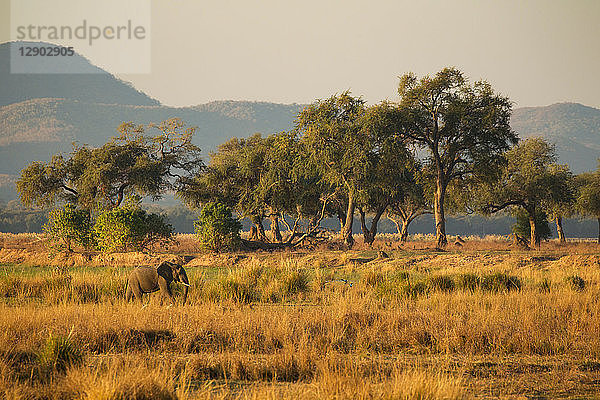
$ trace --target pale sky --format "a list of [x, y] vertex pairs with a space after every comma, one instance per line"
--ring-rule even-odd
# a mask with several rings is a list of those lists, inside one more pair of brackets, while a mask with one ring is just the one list
[[[268, 101], [284, 103], [308, 103], [348, 89], [372, 103], [397, 97], [398, 76], [410, 71], [419, 75], [433, 74], [445, 66], [458, 66], [470, 80], [486, 79], [499, 92], [510, 97], [517, 107], [546, 105], [570, 100], [600, 109], [600, 0], [455, 0], [424, 0], [402, 1], [380, 0], [297, 0], [226, 1], [152, 0], [151, 27], [151, 74], [118, 75], [166, 105], [185, 106], [226, 99]], [[8, 0], [0, 0], [0, 42], [10, 40]], [[44, 2], [51, 8], [52, 0]]]

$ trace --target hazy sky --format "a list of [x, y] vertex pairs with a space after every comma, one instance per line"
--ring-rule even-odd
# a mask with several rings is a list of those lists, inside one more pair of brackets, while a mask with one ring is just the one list
[[[533, 106], [565, 101], [573, 101], [600, 108], [600, 0], [526, 0], [468, 1], [304, 0], [227, 1], [155, 0], [152, 4], [151, 38], [152, 42], [152, 74], [119, 76], [165, 104], [183, 106], [224, 99], [306, 103], [347, 89], [371, 102], [396, 98], [398, 76], [410, 70], [420, 75], [434, 73], [444, 66], [457, 66], [472, 80], [486, 79], [500, 92], [510, 97], [517, 106]], [[9, 40], [8, 23], [1, 23], [0, 42]], [[0, 0], [0, 15], [8, 20], [8, 0]]]

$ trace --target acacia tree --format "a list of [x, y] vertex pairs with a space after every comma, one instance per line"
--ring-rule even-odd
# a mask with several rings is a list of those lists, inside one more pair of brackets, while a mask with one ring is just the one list
[[539, 244], [539, 236], [537, 232], [536, 217], [543, 209], [544, 204], [553, 203], [560, 203], [571, 196], [571, 189], [569, 184], [570, 172], [567, 166], [556, 164], [556, 157], [554, 146], [539, 138], [530, 138], [511, 149], [506, 154], [507, 163], [498, 181], [481, 186], [479, 192], [482, 209], [485, 215], [502, 210], [508, 207], [519, 207], [527, 213], [530, 227], [530, 246], [536, 248]]
[[448, 187], [454, 180], [466, 179], [474, 175], [493, 174], [501, 160], [501, 154], [517, 141], [517, 136], [511, 129], [509, 123], [512, 108], [509, 99], [494, 93], [490, 85], [483, 81], [470, 85], [459, 70], [452, 68], [444, 68], [433, 77], [425, 76], [419, 80], [414, 74], [408, 73], [401, 77], [398, 91], [401, 98], [400, 107], [404, 115], [402, 123], [403, 133], [417, 145], [426, 149], [429, 154], [429, 163], [434, 173], [434, 189], [433, 204], [435, 219], [437, 246], [442, 247], [447, 245], [444, 204]]
[[575, 207], [578, 213], [585, 216], [589, 216], [597, 218], [599, 227], [598, 238], [598, 242], [600, 245], [600, 164], [598, 168], [595, 172], [584, 173], [576, 176], [575, 180], [577, 189]]
[[[379, 221], [387, 209], [405, 195], [406, 187], [409, 182], [411, 173], [410, 168], [413, 158], [406, 146], [404, 138], [398, 133], [399, 119], [399, 110], [388, 103], [384, 102], [367, 108], [361, 120], [361, 128], [364, 133], [365, 140], [366, 168], [361, 178], [360, 184], [357, 188], [359, 194], [357, 204], [365, 243], [371, 245], [374, 241], [377, 233]], [[367, 227], [366, 212], [372, 213], [371, 227]]]
[[[280, 221], [287, 227], [289, 234], [285, 240], [287, 244], [295, 245], [294, 240], [301, 241], [305, 238], [316, 233], [323, 218], [330, 214], [331, 196], [333, 189], [323, 185], [316, 171], [308, 160], [307, 152], [303, 147], [296, 132], [283, 132], [271, 135], [267, 139], [267, 152], [265, 160], [265, 169], [260, 181], [259, 196], [268, 207], [270, 211], [272, 237], [279, 242], [283, 241], [279, 228]], [[286, 219], [286, 215], [292, 218], [291, 226]], [[304, 220], [305, 226], [301, 227]]]
[[253, 222], [252, 238], [256, 240], [267, 241], [263, 223], [266, 213], [266, 206], [260, 197], [259, 188], [261, 177], [264, 173], [266, 150], [265, 140], [259, 133], [246, 139], [233, 138], [219, 146], [216, 152], [211, 154], [209, 164], [201, 170], [191, 179], [187, 180], [183, 188], [177, 193], [189, 206], [197, 208], [208, 202], [218, 202], [226, 205], [236, 212], [239, 217], [247, 217]]
[[[566, 190], [561, 197], [557, 199], [551, 198], [545, 201], [543, 205], [544, 210], [549, 218], [555, 223], [558, 237], [560, 243], [566, 243], [566, 237], [562, 222], [562, 218], [571, 216], [575, 212], [576, 192], [576, 183], [573, 175], [567, 171], [564, 175], [567, 182]], [[552, 169], [558, 169], [555, 174], [561, 174], [561, 170], [565, 167], [554, 164], [549, 167]]]
[[[119, 206], [126, 197], [134, 194], [159, 198], [168, 190], [177, 190], [187, 175], [202, 167], [200, 156], [200, 149], [190, 142], [196, 128], [185, 128], [182, 120], [172, 119], [157, 125], [137, 126], [130, 122], [122, 124], [119, 128], [120, 135], [99, 148], [76, 147], [67, 159], [61, 154], [55, 155], [48, 163], [34, 162], [22, 170], [16, 186], [24, 205], [48, 206], [61, 201], [76, 204], [80, 207], [89, 210], [97, 208], [113, 208]], [[147, 136], [144, 132], [148, 129], [159, 130], [156, 136]]]
[[366, 151], [368, 144], [366, 132], [361, 128], [361, 119], [365, 110], [364, 100], [352, 97], [348, 91], [339, 95], [333, 96], [325, 100], [320, 100], [308, 106], [299, 113], [296, 123], [296, 129], [301, 136], [309, 155], [310, 160], [321, 177], [323, 184], [337, 189], [342, 192], [347, 200], [344, 220], [344, 224], [341, 228], [341, 235], [346, 244], [351, 247], [354, 242], [352, 231], [355, 210], [360, 194], [360, 186], [364, 179], [368, 163]]
[[426, 188], [423, 182], [423, 172], [422, 167], [417, 160], [413, 160], [407, 172], [404, 177], [403, 190], [402, 195], [390, 204], [387, 218], [394, 223], [400, 236], [401, 242], [407, 242], [409, 231], [409, 226], [414, 220], [423, 215], [433, 213], [430, 203], [430, 198], [426, 193]]

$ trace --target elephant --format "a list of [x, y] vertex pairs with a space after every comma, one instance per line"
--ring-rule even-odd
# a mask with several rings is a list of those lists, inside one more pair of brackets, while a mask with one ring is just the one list
[[134, 297], [141, 302], [142, 300], [142, 294], [155, 292], [160, 290], [161, 294], [161, 304], [165, 297], [169, 299], [173, 305], [175, 301], [170, 286], [173, 281], [182, 283], [184, 286], [183, 304], [185, 304], [190, 284], [185, 270], [181, 265], [165, 261], [157, 267], [143, 266], [136, 267], [130, 274], [128, 278], [126, 290], [126, 300], [131, 301]]

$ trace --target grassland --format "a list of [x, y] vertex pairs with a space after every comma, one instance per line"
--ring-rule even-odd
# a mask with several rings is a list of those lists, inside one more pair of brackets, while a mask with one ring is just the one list
[[[349, 251], [323, 247], [307, 250], [220, 255], [198, 254], [191, 237], [181, 236], [178, 244], [157, 254], [83, 255], [48, 255], [37, 236], [5, 235], [0, 238], [0, 364], [0, 398], [174, 399], [275, 398], [341, 399], [346, 398], [451, 399], [488, 398], [595, 398], [600, 389], [600, 249], [591, 243], [544, 244], [540, 251], [514, 251], [502, 240], [469, 240], [462, 246], [450, 246], [446, 252], [435, 252], [432, 243], [422, 240], [400, 245], [391, 237], [384, 237], [371, 248], [359, 248]], [[126, 275], [136, 263], [154, 263], [167, 257], [185, 263], [192, 286], [186, 306], [160, 307], [157, 294], [148, 297], [148, 306], [123, 301]]]

